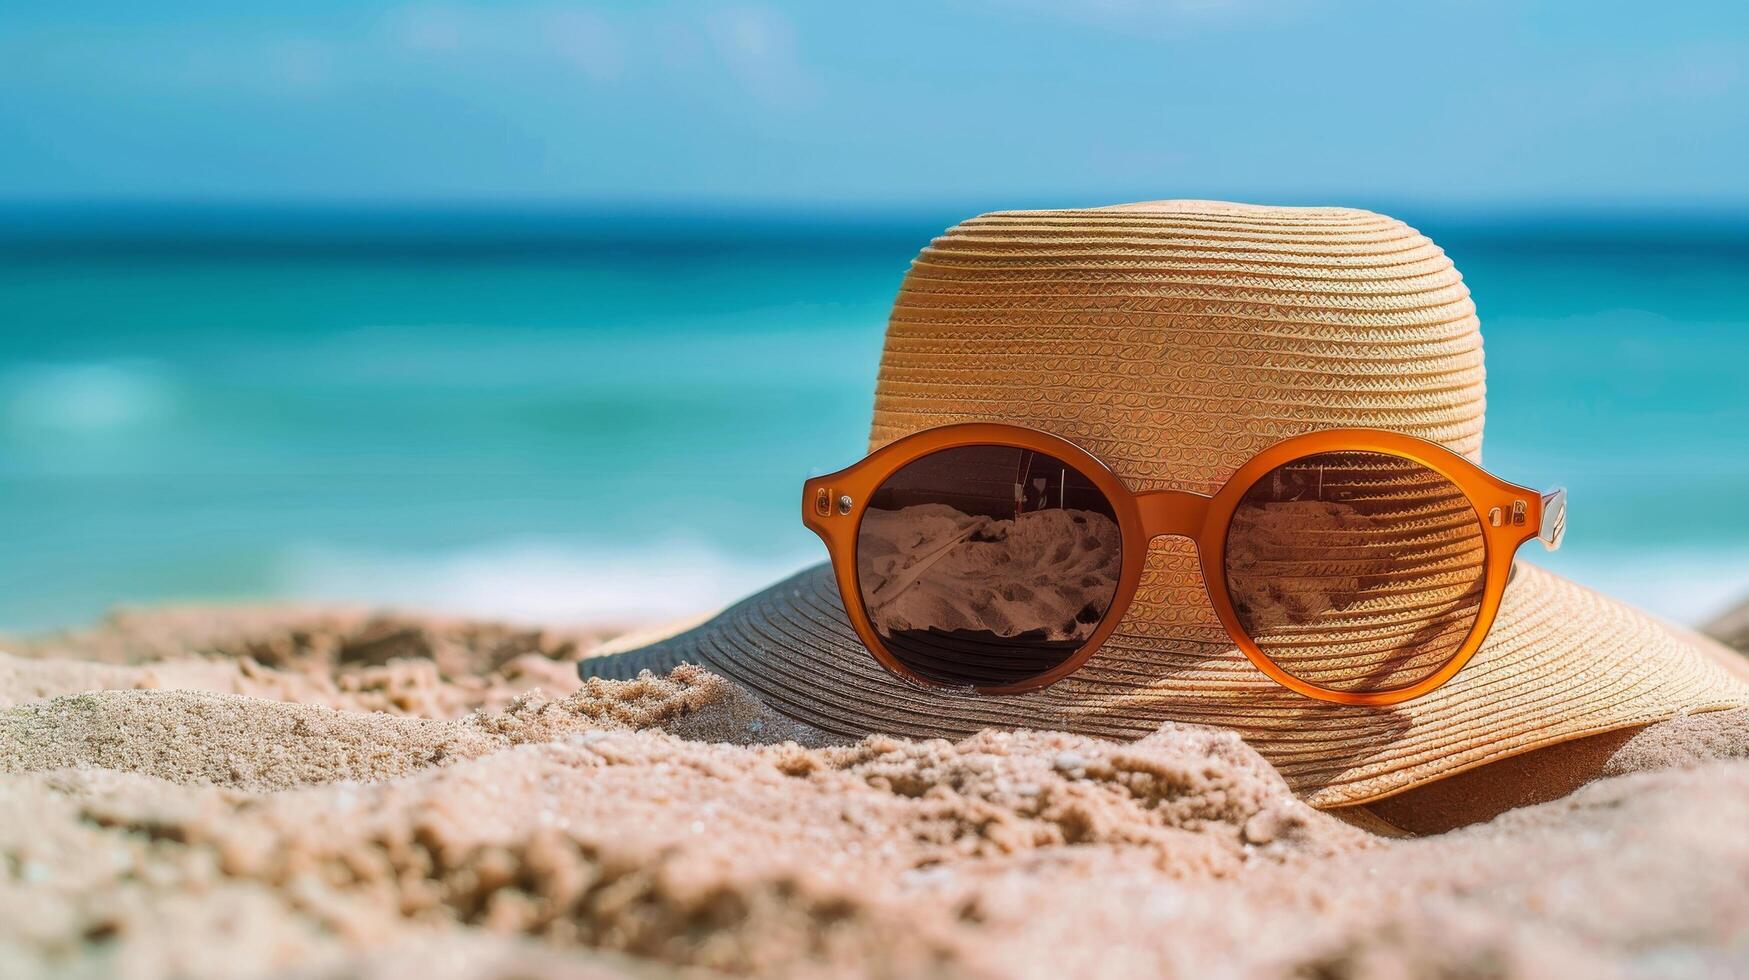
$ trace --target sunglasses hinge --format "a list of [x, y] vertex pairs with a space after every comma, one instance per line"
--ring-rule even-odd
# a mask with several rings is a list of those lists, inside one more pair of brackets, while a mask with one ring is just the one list
[[1494, 527], [1500, 527], [1509, 523], [1514, 526], [1524, 526], [1527, 521], [1528, 506], [1525, 500], [1519, 499], [1512, 502], [1509, 512], [1498, 506], [1491, 508], [1488, 513], [1488, 523]]
[[[821, 487], [816, 490], [813, 505], [815, 514], [821, 517], [832, 516], [834, 492], [830, 487]], [[848, 494], [843, 494], [836, 497], [836, 510], [839, 515], [848, 516], [852, 509], [854, 501]]]

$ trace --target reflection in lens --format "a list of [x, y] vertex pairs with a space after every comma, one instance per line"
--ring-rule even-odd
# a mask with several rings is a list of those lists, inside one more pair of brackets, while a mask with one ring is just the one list
[[1241, 625], [1265, 655], [1294, 677], [1326, 689], [1366, 693], [1405, 687], [1427, 679], [1450, 661], [1474, 627], [1484, 597], [1485, 539], [1478, 515], [1466, 495], [1442, 475], [1418, 463], [1387, 454], [1336, 451], [1307, 457], [1273, 469], [1248, 490], [1232, 518], [1224, 550], [1227, 588]]
[[862, 603], [885, 648], [911, 672], [940, 685], [994, 687], [1024, 682], [1060, 666], [1088, 641], [1112, 602], [1121, 569], [1119, 527], [1109, 500], [1088, 478], [1064, 462], [1045, 454], [1009, 446], [982, 445], [951, 448], [921, 457], [892, 474], [872, 495], [858, 531], [857, 574]]

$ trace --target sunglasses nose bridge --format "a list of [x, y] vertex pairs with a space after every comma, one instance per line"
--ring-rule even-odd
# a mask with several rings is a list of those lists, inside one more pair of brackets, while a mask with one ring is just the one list
[[1211, 498], [1187, 491], [1168, 490], [1141, 494], [1136, 497], [1140, 517], [1146, 537], [1150, 540], [1163, 536], [1179, 536], [1195, 538], [1199, 535], [1207, 516]]

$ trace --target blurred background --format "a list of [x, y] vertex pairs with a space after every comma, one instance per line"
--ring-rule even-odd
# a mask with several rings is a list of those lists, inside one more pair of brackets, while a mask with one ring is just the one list
[[1488, 466], [1517, 482], [1570, 486], [1573, 530], [1559, 555], [1526, 554], [1678, 621], [1700, 622], [1749, 591], [1749, 6], [1583, 4], [1246, 2], [618, 3], [93, 3], [0, 5], [0, 630], [78, 623], [117, 603], [244, 599], [382, 602], [530, 621], [632, 621], [687, 613], [729, 600], [824, 555], [796, 518], [798, 481], [862, 455], [885, 314], [912, 254], [949, 223], [984, 210], [1192, 197], [1371, 207], [1402, 217], [1447, 248], [1475, 293], [1489, 353]]

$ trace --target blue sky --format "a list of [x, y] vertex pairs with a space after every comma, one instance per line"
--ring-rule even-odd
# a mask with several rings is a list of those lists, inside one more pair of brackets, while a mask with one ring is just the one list
[[366, 3], [81, 2], [0, 4], [0, 198], [656, 202], [689, 201], [883, 205], [950, 202], [1091, 203], [1147, 196], [1220, 196], [1262, 200], [1521, 204], [1749, 205], [1749, 3], [1318, 2], [1230, 0], [1046, 0], [850, 3]]

